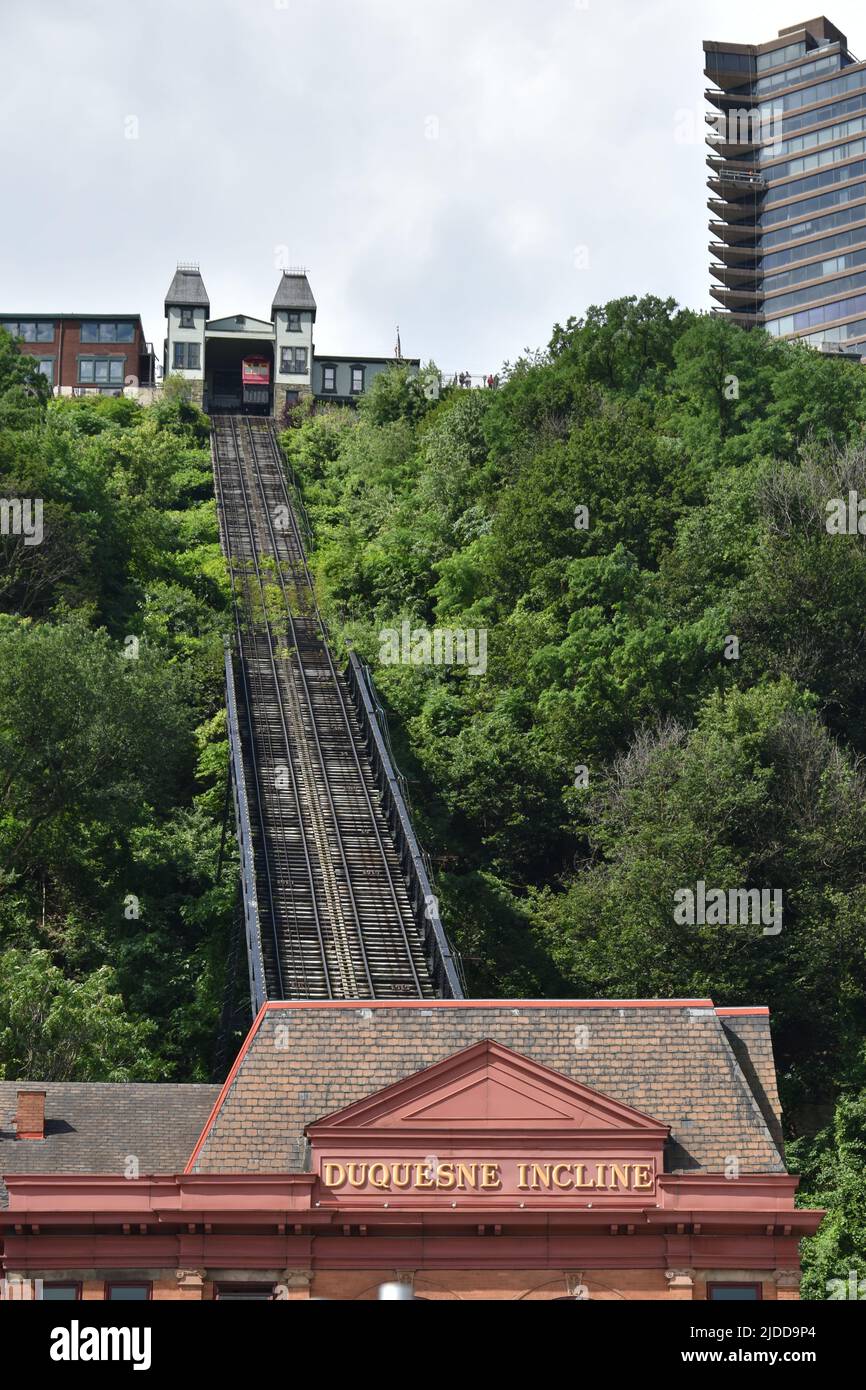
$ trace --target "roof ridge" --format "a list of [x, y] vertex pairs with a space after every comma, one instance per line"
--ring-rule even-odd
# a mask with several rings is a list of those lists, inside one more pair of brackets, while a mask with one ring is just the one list
[[719, 1029], [732, 1071], [746, 1097], [747, 1103], [752, 1109], [766, 1140], [784, 1168], [785, 1164], [784, 1154], [771, 1131], [763, 1109], [733, 1047], [730, 1035], [717, 1015], [716, 1022]]

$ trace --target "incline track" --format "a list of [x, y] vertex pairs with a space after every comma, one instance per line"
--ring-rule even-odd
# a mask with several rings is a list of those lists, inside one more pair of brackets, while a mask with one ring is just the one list
[[355, 710], [325, 640], [273, 422], [261, 417], [214, 415], [213, 459], [222, 546], [229, 565], [235, 598], [237, 688], [246, 789], [250, 808], [264, 970], [268, 999], [310, 999], [434, 997], [434, 989], [397, 854], [381, 804]]

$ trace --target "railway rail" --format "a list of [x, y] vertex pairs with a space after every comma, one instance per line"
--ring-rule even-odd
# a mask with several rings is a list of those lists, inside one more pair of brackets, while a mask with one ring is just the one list
[[[302, 539], [273, 420], [227, 414], [213, 416], [212, 452], [221, 541], [230, 571], [234, 597], [233, 655], [228, 661], [230, 731], [240, 748], [233, 760], [242, 858], [247, 844], [252, 860], [243, 879], [253, 1007], [269, 999], [367, 999], [460, 996], [459, 973], [444, 936], [402, 801], [394, 813], [391, 770], [387, 768], [388, 804], [381, 795], [382, 771], [371, 755], [368, 701], [359, 712], [335, 663], [316, 603]], [[373, 730], [374, 750], [384, 748]]]

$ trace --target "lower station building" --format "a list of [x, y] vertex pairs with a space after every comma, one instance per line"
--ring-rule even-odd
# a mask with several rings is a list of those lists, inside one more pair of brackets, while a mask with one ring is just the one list
[[422, 1300], [642, 1300], [791, 1299], [799, 1297], [799, 1240], [815, 1232], [823, 1213], [795, 1207], [797, 1178], [786, 1173], [767, 1009], [717, 1008], [707, 999], [651, 1001], [535, 1002], [516, 1001], [294, 1002], [264, 1005], [224, 1086], [0, 1083], [0, 1173], [6, 1183], [0, 1228], [5, 1295], [54, 1299], [373, 1300], [382, 1282], [403, 1282]]

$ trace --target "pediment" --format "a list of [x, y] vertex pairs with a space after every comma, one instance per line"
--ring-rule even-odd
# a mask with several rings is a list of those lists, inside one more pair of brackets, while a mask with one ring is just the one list
[[274, 326], [272, 322], [259, 320], [245, 315], [235, 315], [213, 320], [209, 320], [206, 325], [207, 332], [235, 332], [253, 334], [260, 336], [274, 336]]
[[627, 1136], [662, 1140], [670, 1127], [633, 1108], [596, 1091], [492, 1040], [486, 1040], [307, 1126], [307, 1132], [313, 1141], [325, 1141], [344, 1133], [365, 1131], [372, 1140], [376, 1134], [409, 1135], [434, 1131], [455, 1132], [495, 1130], [500, 1133], [572, 1133], [587, 1136]]

